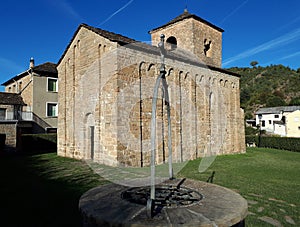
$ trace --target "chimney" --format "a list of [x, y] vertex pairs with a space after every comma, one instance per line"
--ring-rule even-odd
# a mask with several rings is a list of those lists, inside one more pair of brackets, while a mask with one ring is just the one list
[[34, 58], [32, 56], [30, 59], [30, 63], [29, 67], [31, 70], [34, 66]]

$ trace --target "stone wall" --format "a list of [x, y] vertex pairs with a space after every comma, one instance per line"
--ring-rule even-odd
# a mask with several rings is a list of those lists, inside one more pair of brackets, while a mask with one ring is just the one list
[[[148, 166], [150, 161], [150, 127], [153, 90], [156, 78], [159, 74], [160, 62], [160, 56], [154, 54], [136, 50], [130, 46], [117, 48], [117, 44], [106, 39], [85, 28], [81, 28], [72, 41], [66, 53], [58, 66], [59, 80], [58, 154], [58, 155], [82, 159], [92, 159], [98, 162], [114, 166]], [[172, 59], [166, 59], [167, 79], [170, 94], [172, 141], [173, 158], [174, 162], [179, 162], [192, 159], [206, 155], [214, 155], [245, 152], [243, 113], [240, 108], [239, 95], [239, 78], [226, 73], [221, 70], [212, 70], [206, 67], [188, 64]], [[168, 143], [166, 106], [161, 98], [162, 94], [160, 89], [157, 102], [156, 149], [157, 164], [162, 163], [168, 158]]]
[[[101, 93], [101, 87], [107, 80], [107, 76], [115, 73], [117, 67], [112, 55], [109, 59], [105, 57], [107, 52], [111, 52], [118, 45], [92, 32], [83, 27], [78, 33], [76, 37], [71, 44], [63, 59], [58, 66], [59, 77], [59, 94], [58, 101], [59, 105], [58, 122], [58, 154], [64, 156], [88, 159], [92, 158], [92, 154], [88, 152], [92, 149], [88, 137], [91, 137], [89, 130], [94, 127], [94, 136], [95, 140], [94, 149], [102, 153], [102, 157], [105, 163], [110, 164], [116, 164], [116, 161], [106, 157], [110, 157], [110, 153], [114, 152], [110, 144], [102, 144], [100, 148], [100, 136], [103, 130], [100, 126], [100, 121], [106, 129], [110, 127], [109, 115], [105, 117], [105, 122], [100, 115], [102, 105], [108, 109], [112, 108], [109, 102], [110, 95], [108, 91], [104, 93], [106, 99]], [[109, 135], [105, 135], [108, 141], [112, 140]], [[109, 67], [101, 67], [101, 63], [106, 65]], [[100, 97], [106, 100], [102, 104]], [[112, 79], [109, 83], [115, 83]], [[109, 150], [108, 154], [103, 150]], [[118, 142], [114, 141], [115, 147]]]
[[[197, 60], [202, 63], [220, 68], [222, 63], [222, 32], [217, 30], [206, 24], [200, 22], [191, 18], [170, 25], [159, 29], [158, 29], [151, 33], [152, 44], [155, 46], [160, 42], [160, 35], [164, 33], [166, 40], [170, 37], [175, 37], [177, 41], [177, 48], [181, 51], [186, 51], [186, 53], [191, 53], [195, 55]], [[207, 43], [211, 41], [210, 48], [205, 55], [204, 49], [205, 39]]]
[[11, 148], [16, 148], [17, 138], [17, 123], [16, 121], [12, 121], [10, 122], [0, 122], [0, 133], [2, 134], [6, 134], [6, 141], [5, 143], [6, 147]]

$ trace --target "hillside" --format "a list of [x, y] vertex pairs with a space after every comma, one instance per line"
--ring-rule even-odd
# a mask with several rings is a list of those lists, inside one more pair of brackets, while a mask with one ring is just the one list
[[241, 93], [240, 91], [241, 106], [245, 111], [245, 115], [246, 119], [250, 119], [254, 117], [254, 114], [257, 109], [261, 107], [286, 106], [287, 105], [300, 105], [300, 68], [296, 70], [291, 69], [282, 65], [270, 65], [272, 66], [262, 67], [261, 66], [249, 68], [237, 68], [239, 67], [228, 68], [227, 70], [237, 73], [241, 75]]

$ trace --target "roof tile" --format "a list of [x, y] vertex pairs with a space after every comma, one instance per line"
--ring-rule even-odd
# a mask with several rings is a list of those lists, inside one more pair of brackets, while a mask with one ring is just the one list
[[224, 30], [218, 27], [194, 14], [189, 13], [186, 9], [182, 14], [173, 19], [167, 23], [163, 25], [149, 31], [149, 33], [153, 33], [152, 32], [159, 29], [170, 25], [176, 23], [185, 19], [187, 19], [192, 18], [205, 24], [221, 32], [224, 32]]
[[7, 105], [26, 105], [23, 100], [21, 96], [18, 94], [14, 93], [0, 92], [0, 104]]

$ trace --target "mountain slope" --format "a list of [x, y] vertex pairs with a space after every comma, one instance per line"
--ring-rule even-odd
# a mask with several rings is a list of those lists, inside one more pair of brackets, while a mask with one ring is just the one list
[[235, 67], [226, 69], [241, 75], [241, 91], [240, 95], [241, 101], [241, 106], [245, 111], [245, 118], [249, 119], [253, 118], [256, 110], [261, 107], [271, 107], [275, 106], [296, 105], [300, 105], [300, 67], [298, 70], [294, 70], [282, 65], [273, 65], [265, 67], [241, 68]]

